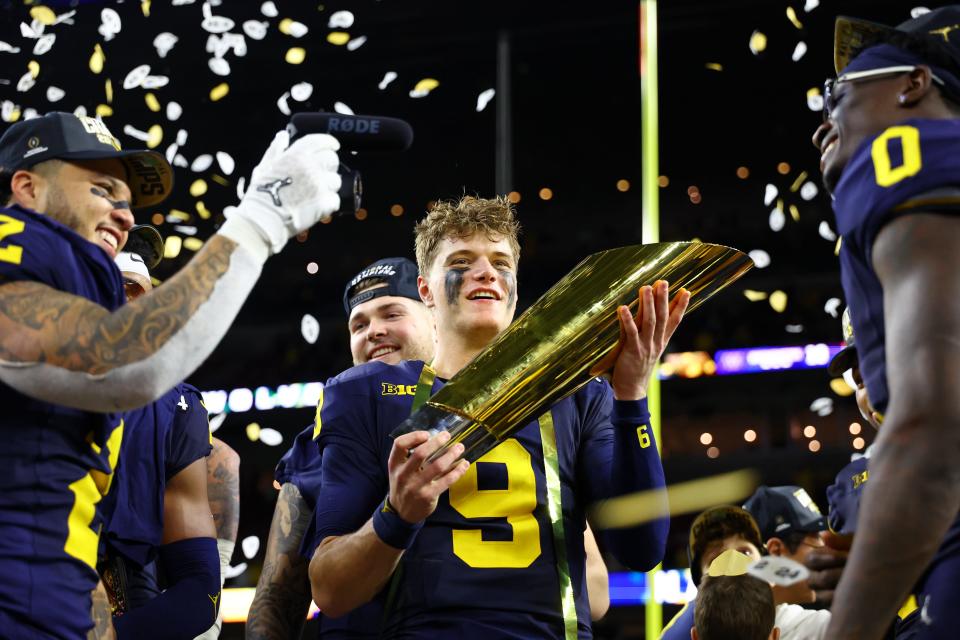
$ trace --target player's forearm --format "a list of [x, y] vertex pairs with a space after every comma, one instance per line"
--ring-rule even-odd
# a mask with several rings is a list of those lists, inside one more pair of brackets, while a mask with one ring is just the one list
[[929, 563], [960, 506], [960, 423], [945, 424], [941, 416], [919, 416], [901, 421], [891, 414], [880, 433], [877, 452], [870, 460], [870, 477], [860, 507], [856, 537], [850, 557], [833, 600], [830, 638], [868, 640], [881, 637], [894, 619], [898, 608]]
[[339, 617], [368, 602], [384, 587], [398, 564], [403, 552], [383, 542], [374, 530], [372, 520], [368, 520], [359, 530], [351, 534], [325, 540], [317, 549], [310, 564], [310, 577], [313, 599], [324, 614], [333, 617]]
[[307, 559], [300, 554], [301, 541], [312, 516], [311, 512], [296, 486], [286, 482], [281, 488], [271, 525], [264, 562], [253, 601], [247, 617], [246, 636], [247, 640], [290, 640], [299, 638], [306, 616], [311, 598]]
[[110, 602], [102, 581], [100, 581], [92, 594], [92, 600], [91, 615], [93, 620], [94, 626], [87, 634], [87, 640], [115, 640], [116, 636], [112, 622], [111, 607]]

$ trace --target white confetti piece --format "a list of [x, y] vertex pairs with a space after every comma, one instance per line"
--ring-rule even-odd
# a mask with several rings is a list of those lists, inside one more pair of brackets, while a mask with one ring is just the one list
[[263, 3], [260, 8], [262, 14], [269, 18], [273, 18], [278, 16], [278, 11], [274, 2], [268, 0], [268, 1]]
[[912, 8], [910, 13], [911, 17], [915, 19], [925, 14], [930, 12], [929, 8], [922, 6], [918, 6], [913, 8]]
[[259, 550], [260, 546], [260, 539], [256, 536], [247, 536], [242, 540], [241, 545], [244, 557], [252, 560]]
[[87, 111], [85, 105], [80, 105], [75, 108], [73, 113], [78, 117], [83, 117], [87, 116]]
[[196, 235], [197, 231], [197, 227], [190, 225], [175, 225], [174, 230], [179, 233], [190, 236]]
[[54, 22], [54, 26], [55, 25], [63, 23], [66, 24], [73, 25], [74, 23], [72, 19], [76, 13], [75, 9], [64, 13], [57, 16]]
[[213, 54], [216, 57], [223, 57], [230, 49], [230, 44], [218, 35], [212, 34], [207, 38], [206, 51]]
[[166, 148], [165, 157], [168, 163], [172, 163], [179, 150], [179, 145], [173, 143]]
[[128, 124], [124, 126], [123, 130], [124, 134], [141, 141], [147, 141], [149, 138], [149, 133], [145, 131], [140, 130]]
[[290, 96], [291, 92], [287, 91], [278, 99], [277, 104], [278, 108], [283, 114], [288, 116], [291, 115], [291, 111], [287, 101]]
[[802, 333], [804, 328], [802, 324], [789, 324], [785, 326], [785, 330], [787, 333], [796, 334]]
[[144, 79], [150, 74], [150, 65], [142, 64], [132, 69], [125, 77], [122, 85], [124, 89], [129, 90], [143, 85]]
[[301, 82], [292, 86], [289, 94], [295, 101], [302, 102], [308, 100], [312, 94], [314, 89], [313, 85], [308, 82]]
[[219, 57], [214, 57], [209, 59], [208, 66], [213, 73], [220, 76], [226, 76], [230, 74], [231, 70], [229, 63], [226, 59]]
[[247, 47], [246, 40], [242, 34], [234, 33], [226, 33], [222, 35], [222, 40], [226, 43], [236, 56], [243, 57], [247, 54]]
[[166, 57], [167, 53], [175, 46], [178, 41], [178, 37], [170, 32], [162, 32], [155, 37], [153, 41], [153, 45], [157, 51], [158, 56], [162, 58]]
[[490, 101], [495, 95], [495, 89], [491, 88], [485, 90], [478, 95], [476, 106], [476, 112], [480, 112], [484, 110]]
[[187, 160], [183, 155], [178, 153], [174, 158], [172, 164], [177, 167], [186, 168], [189, 166], [189, 162]]
[[227, 416], [227, 413], [222, 413], [209, 417], [209, 428], [211, 433], [215, 432], [221, 427]]
[[804, 11], [808, 13], [810, 12], [819, 6], [819, 0], [806, 0], [804, 8]]
[[307, 26], [301, 22], [290, 20], [286, 25], [286, 34], [296, 38], [300, 38], [307, 34], [309, 30]]
[[262, 40], [266, 36], [269, 23], [265, 21], [248, 20], [243, 23], [242, 28], [245, 34], [253, 40]]
[[331, 29], [348, 29], [354, 24], [355, 18], [353, 14], [350, 11], [343, 10], [337, 11], [330, 15], [328, 26]]
[[19, 53], [20, 51], [20, 47], [15, 47], [4, 41], [0, 41], [0, 52]]
[[815, 412], [818, 416], [823, 417], [827, 416], [833, 413], [834, 405], [832, 398], [826, 397], [821, 397], [814, 400], [809, 407], [810, 411]]
[[816, 112], [822, 111], [824, 106], [823, 96], [822, 95], [819, 87], [813, 87], [807, 91], [807, 105], [810, 110]]
[[203, 155], [197, 156], [191, 164], [191, 171], [196, 172], [202, 172], [207, 170], [213, 163], [213, 156], [210, 154], [201, 154]]
[[229, 580], [237, 577], [243, 574], [247, 570], [248, 566], [246, 562], [243, 562], [235, 566], [229, 566], [224, 572], [224, 580]]
[[[234, 21], [228, 17], [222, 16], [208, 15], [210, 16], [205, 17], [201, 23], [201, 28], [209, 33], [216, 34], [224, 33], [233, 29], [235, 25]], [[210, 6], [205, 3], [205, 7]]]
[[122, 26], [119, 14], [114, 10], [110, 8], [104, 8], [101, 12], [101, 24], [98, 28], [98, 32], [103, 36], [105, 41], [109, 41], [117, 34], [121, 31]]
[[769, 227], [775, 232], [782, 230], [785, 224], [785, 215], [782, 209], [778, 208], [773, 209], [770, 213], [769, 218]]
[[[245, 177], [241, 176], [238, 181], [236, 190], [238, 199], [242, 199], [245, 193]], [[224, 212], [226, 217], [227, 210], [232, 207], [227, 207]]]
[[145, 89], [154, 89], [161, 88], [169, 84], [169, 76], [149, 75], [144, 78], [141, 86]]
[[379, 89], [382, 90], [386, 89], [389, 84], [395, 80], [398, 76], [397, 72], [391, 71], [387, 71], [378, 86]]
[[29, 120], [38, 117], [40, 115], [35, 109], [31, 108], [24, 109], [24, 111], [22, 116], [23, 120]]
[[172, 101], [167, 104], [166, 111], [166, 117], [171, 121], [176, 121], [182, 114], [183, 109], [180, 104], [174, 101]]
[[12, 101], [8, 100], [4, 100], [0, 106], [0, 119], [6, 122], [10, 122], [12, 119], [14, 113], [18, 108]]
[[301, 333], [306, 342], [313, 345], [317, 340], [319, 336], [320, 326], [318, 320], [310, 314], [306, 314], [302, 317], [301, 324]]
[[17, 84], [17, 91], [21, 92], [25, 92], [30, 90], [36, 83], [35, 79], [30, 71], [27, 71], [19, 80]]
[[756, 268], [761, 269], [765, 268], [770, 265], [771, 260], [769, 255], [766, 251], [759, 249], [755, 249], [748, 254], [755, 264]]
[[26, 38], [33, 39], [39, 38], [41, 34], [36, 32], [31, 26], [21, 21], [20, 28], [22, 37]]
[[824, 306], [824, 311], [836, 319], [839, 315], [839, 309], [842, 302], [839, 298], [835, 297], [828, 299]]
[[764, 203], [765, 206], [768, 206], [775, 200], [779, 193], [778, 189], [775, 185], [771, 184], [767, 184], [765, 188]]
[[283, 440], [283, 435], [277, 430], [270, 428], [261, 428], [259, 436], [259, 441], [266, 445], [273, 447], [282, 444]]
[[826, 240], [833, 242], [837, 237], [835, 232], [831, 228], [829, 224], [826, 220], [820, 222], [818, 230], [820, 236]]
[[807, 51], [807, 46], [804, 41], [800, 41], [796, 45], [791, 57], [794, 62], [798, 61], [804, 56]]
[[33, 55], [42, 55], [48, 52], [54, 45], [56, 38], [56, 34], [50, 33], [51, 34], [46, 34], [40, 37], [35, 44], [33, 50]]
[[65, 91], [58, 87], [52, 85], [47, 88], [46, 95], [47, 100], [51, 102], [56, 102], [62, 99], [65, 95]]
[[354, 115], [354, 112], [349, 106], [342, 102], [337, 101], [334, 105], [334, 111], [341, 114], [350, 115]]
[[222, 172], [226, 175], [231, 175], [235, 168], [235, 160], [227, 153], [219, 150], [216, 154], [216, 159]]
[[179, 6], [190, 5], [194, 4], [196, 0], [172, 0], [172, 6]]
[[176, 143], [181, 146], [185, 145], [187, 141], [188, 137], [188, 132], [184, 129], [179, 129], [176, 138]]
[[818, 195], [819, 191], [817, 186], [813, 181], [808, 181], [801, 187], [800, 191], [800, 195], [802, 199], [806, 201], [810, 201]]
[[348, 41], [346, 45], [347, 50], [354, 51], [358, 49], [365, 44], [367, 40], [367, 36], [359, 36]]

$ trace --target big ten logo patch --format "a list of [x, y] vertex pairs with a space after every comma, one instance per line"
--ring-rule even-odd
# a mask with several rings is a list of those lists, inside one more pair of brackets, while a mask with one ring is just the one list
[[851, 479], [852, 480], [853, 488], [856, 489], [860, 488], [863, 484], [867, 482], [868, 478], [868, 470], [863, 471], [863, 472], [853, 475]]
[[415, 395], [417, 387], [417, 385], [407, 385], [386, 383], [382, 383], [382, 396], [392, 396]]
[[164, 183], [160, 168], [153, 164], [146, 162], [141, 158], [135, 156], [127, 159], [127, 163], [131, 170], [140, 178], [137, 182], [140, 195], [159, 195], [164, 193]]
[[78, 116], [85, 130], [89, 133], [96, 136], [99, 142], [112, 146], [116, 151], [121, 149], [119, 141], [112, 135], [104, 123], [98, 119], [87, 116]]

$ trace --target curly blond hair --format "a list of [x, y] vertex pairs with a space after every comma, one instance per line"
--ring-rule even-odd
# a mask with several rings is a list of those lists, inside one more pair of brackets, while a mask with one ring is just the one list
[[518, 238], [520, 226], [516, 220], [513, 206], [506, 197], [500, 196], [490, 199], [477, 198], [472, 196], [464, 196], [458, 201], [440, 201], [433, 206], [426, 217], [417, 223], [414, 229], [416, 257], [420, 274], [426, 276], [439, 251], [441, 241], [447, 238], [466, 238], [480, 232], [484, 232], [491, 241], [507, 240], [514, 255], [515, 264], [519, 264], [520, 250]]

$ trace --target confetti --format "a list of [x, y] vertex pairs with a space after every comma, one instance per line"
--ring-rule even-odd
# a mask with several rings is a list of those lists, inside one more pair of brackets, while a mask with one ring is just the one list
[[56, 34], [46, 34], [40, 37], [36, 42], [33, 49], [33, 54], [38, 56], [47, 53], [54, 45], [56, 38]]
[[109, 41], [117, 34], [121, 31], [121, 20], [119, 14], [114, 10], [110, 8], [104, 8], [101, 12], [101, 24], [98, 28], [98, 32], [103, 36], [105, 41]]
[[224, 16], [216, 16], [211, 14], [208, 2], [203, 5], [205, 15], [200, 27], [209, 33], [218, 34], [227, 32], [233, 29], [235, 25], [233, 20]]
[[495, 95], [495, 89], [491, 88], [485, 90], [478, 95], [476, 106], [475, 108], [476, 112], [480, 112], [484, 110], [490, 101]]
[[798, 61], [804, 56], [807, 51], [807, 46], [804, 41], [800, 41], [796, 45], [791, 57], [794, 62]]
[[830, 388], [835, 394], [841, 397], [848, 397], [854, 393], [854, 389], [842, 378], [835, 378], [830, 381]]
[[205, 220], [211, 218], [211, 212], [207, 208], [203, 202], [198, 200], [195, 205], [197, 211], [200, 218]]
[[245, 177], [241, 176], [238, 181], [236, 191], [238, 199], [242, 199], [245, 194]]
[[182, 240], [179, 236], [173, 235], [168, 235], [165, 240], [164, 253], [164, 258], [170, 259], [175, 258], [179, 255], [182, 247]]
[[785, 214], [781, 208], [777, 207], [772, 210], [769, 216], [769, 221], [768, 219], [769, 226], [774, 232], [778, 232], [783, 229], [785, 222]]
[[38, 62], [32, 60], [28, 62], [27, 68], [30, 74], [35, 80], [39, 75], [40, 71], [40, 67]]
[[146, 105], [150, 111], [154, 112], [158, 112], [161, 110], [161, 106], [155, 94], [149, 92], [144, 95]]
[[759, 31], [754, 31], [750, 37], [749, 48], [754, 55], [757, 55], [765, 50], [767, 45], [767, 38], [765, 34]]
[[285, 55], [285, 60], [287, 63], [295, 65], [300, 64], [305, 60], [306, 53], [304, 49], [300, 47], [295, 47], [288, 50]]
[[707, 69], [719, 72], [723, 72], [723, 66], [719, 63], [706, 63], [705, 66]]
[[23, 111], [23, 116], [22, 116], [24, 120], [29, 120], [34, 118], [39, 117], [39, 113], [35, 109], [31, 108], [28, 108]]
[[4, 41], [0, 41], [0, 52], [19, 53], [21, 48], [15, 47]]
[[141, 9], [144, 17], [150, 17], [150, 12], [151, 0], [141, 0]]
[[797, 177], [793, 182], [790, 187], [790, 192], [794, 193], [798, 191], [805, 180], [807, 179], [808, 175], [807, 171], [803, 170]]
[[819, 6], [819, 0], [806, 0], [804, 10], [807, 14]]
[[154, 89], [161, 88], [169, 84], [169, 77], [165, 76], [160, 76], [150, 75], [143, 79], [142, 87], [145, 89]]
[[218, 57], [209, 58], [208, 66], [213, 73], [220, 76], [225, 76], [229, 75], [231, 71], [229, 63], [226, 59]]
[[203, 240], [195, 237], [189, 237], [184, 239], [183, 243], [183, 247], [189, 250], [194, 252], [199, 250], [203, 245]]
[[767, 184], [765, 188], [764, 203], [765, 206], [769, 206], [776, 198], [779, 193], [778, 189], [775, 185], [771, 184]]
[[235, 168], [235, 161], [230, 155], [222, 151], [218, 151], [216, 154], [216, 159], [222, 171], [227, 175], [231, 175]]
[[106, 104], [99, 104], [96, 108], [95, 112], [97, 117], [101, 118], [108, 117], [113, 115], [113, 108]]
[[786, 293], [780, 290], [776, 290], [769, 295], [769, 304], [777, 313], [781, 313], [786, 309], [788, 298]]
[[745, 289], [743, 293], [748, 300], [752, 302], [761, 301], [767, 299], [768, 295], [766, 292], [758, 291], [749, 289]]
[[287, 91], [277, 101], [278, 108], [283, 114], [288, 116], [292, 114], [287, 101], [290, 96], [291, 92]]
[[150, 74], [150, 66], [145, 63], [134, 68], [128, 73], [123, 82], [123, 89], [128, 90], [142, 86], [144, 79]]
[[224, 580], [229, 580], [237, 577], [243, 574], [247, 570], [248, 566], [246, 562], [243, 562], [235, 566], [229, 566], [224, 572], [223, 576]]
[[929, 8], [923, 6], [919, 6], [911, 9], [910, 16], [915, 19], [925, 14], [930, 12]]
[[185, 235], [192, 236], [196, 235], [197, 231], [197, 227], [190, 225], [177, 225], [173, 228], [176, 232], [181, 233]]
[[78, 105], [74, 111], [74, 115], [78, 117], [83, 117], [87, 115], [87, 113], [86, 109], [84, 105]]
[[30, 90], [37, 83], [32, 73], [28, 70], [19, 80], [17, 84], [17, 91], [21, 92], [25, 92]]
[[165, 58], [178, 41], [178, 37], [170, 32], [162, 32], [155, 37], [153, 41], [153, 45], [157, 51], [158, 57]]
[[45, 25], [49, 26], [55, 24], [56, 20], [56, 14], [49, 8], [43, 5], [39, 5], [31, 8], [29, 13], [31, 18]]
[[20, 118], [20, 108], [12, 102], [8, 100], [4, 100], [0, 106], [0, 118], [6, 122], [14, 122]]
[[334, 45], [339, 46], [345, 45], [350, 39], [349, 33], [336, 31], [328, 33], [326, 38], [327, 42]]
[[304, 339], [308, 344], [315, 344], [319, 336], [320, 328], [318, 320], [310, 314], [306, 314], [302, 317], [301, 324], [301, 332]]
[[89, 63], [89, 68], [94, 74], [98, 74], [102, 72], [105, 59], [105, 56], [99, 43], [95, 44], [93, 53], [90, 58]]
[[189, 192], [191, 196], [197, 198], [204, 195], [208, 191], [208, 186], [205, 180], [201, 179], [197, 179], [191, 184], [189, 188]]
[[251, 559], [258, 553], [260, 546], [260, 539], [256, 536], [247, 536], [241, 541], [241, 547], [244, 555], [247, 559]]
[[786, 9], [786, 14], [788, 19], [798, 30], [803, 28], [802, 24], [797, 17], [796, 12], [792, 6], [788, 6]]
[[75, 24], [72, 18], [76, 13], [75, 9], [74, 10], [58, 15], [55, 20], [54, 25], [63, 23], [71, 25]]
[[795, 222], [799, 222], [800, 218], [799, 208], [794, 204], [789, 204], [789, 210], [791, 217]]
[[349, 106], [342, 102], [337, 101], [334, 105], [334, 111], [338, 113], [349, 115], [354, 115], [353, 110]]
[[330, 29], [349, 29], [353, 24], [355, 19], [353, 13], [342, 9], [331, 14], [327, 24]]
[[833, 298], [828, 299], [824, 306], [824, 311], [830, 315], [834, 318], [837, 318], [839, 315], [839, 308], [842, 303], [840, 299], [836, 297], [831, 297]]
[[763, 269], [770, 265], [770, 255], [765, 251], [760, 249], [756, 249], [749, 252], [749, 256], [753, 261], [757, 269]]
[[21, 22], [20, 24], [21, 34], [23, 37], [33, 39], [39, 38], [42, 32], [38, 32], [33, 28], [25, 23]]
[[191, 220], [191, 216], [189, 213], [176, 209], [171, 209], [166, 219], [170, 223], [175, 223], [179, 221], [187, 222]]
[[148, 131], [148, 137], [146, 141], [146, 144], [149, 149], [154, 149], [161, 143], [163, 136], [163, 132], [161, 126], [158, 124], [153, 124]]
[[243, 23], [242, 28], [245, 34], [253, 40], [262, 40], [266, 36], [269, 23], [265, 21], [248, 20]]
[[836, 233], [832, 230], [829, 224], [826, 220], [820, 222], [818, 230], [820, 236], [824, 239], [831, 242], [835, 241], [837, 237]]
[[308, 82], [302, 82], [292, 86], [289, 94], [295, 101], [302, 102], [308, 100], [312, 94], [314, 89], [313, 85]]
[[834, 404], [832, 398], [826, 397], [821, 397], [814, 400], [811, 404], [809, 408], [810, 411], [815, 413], [822, 418], [832, 414], [834, 409]]
[[796, 334], [802, 333], [804, 328], [802, 324], [789, 324], [785, 326], [785, 330], [787, 333]]
[[259, 436], [259, 441], [266, 445], [273, 447], [282, 444], [283, 440], [283, 435], [277, 430], [270, 428], [261, 428]]
[[56, 102], [62, 99], [65, 95], [65, 91], [58, 87], [52, 85], [47, 88], [46, 93], [46, 97], [49, 102]]
[[302, 23], [285, 17], [278, 25], [278, 28], [281, 33], [291, 36], [295, 38], [300, 38], [308, 33], [308, 27]]
[[209, 417], [209, 427], [211, 434], [217, 430], [221, 427], [227, 416], [226, 412]]
[[183, 110], [180, 104], [174, 101], [172, 101], [167, 104], [166, 111], [166, 117], [171, 121], [176, 121], [181, 115]]
[[196, 157], [190, 167], [191, 171], [199, 173], [207, 170], [213, 164], [213, 156], [209, 154], [203, 154]]
[[226, 187], [230, 187], [230, 181], [226, 179], [226, 178], [215, 173], [213, 173], [210, 177], [215, 183], [221, 186]]
[[367, 40], [367, 36], [359, 36], [348, 41], [346, 45], [347, 50], [354, 51], [358, 49], [365, 44]]
[[387, 71], [378, 86], [379, 90], [384, 90], [391, 82], [397, 78], [397, 73], [393, 71]]
[[183, 146], [186, 144], [188, 137], [188, 132], [184, 129], [179, 129], [176, 138], [176, 142], [179, 146]]
[[412, 98], [421, 98], [426, 96], [434, 89], [439, 86], [439, 82], [435, 79], [431, 78], [426, 78], [419, 81], [414, 88], [408, 95]]
[[260, 9], [262, 14], [267, 17], [272, 18], [278, 16], [278, 11], [273, 1], [267, 1], [262, 4]]
[[809, 201], [816, 197], [819, 191], [817, 186], [813, 181], [808, 181], [801, 187], [800, 191], [800, 195], [803, 200]]
[[149, 138], [149, 133], [138, 129], [129, 124], [124, 126], [123, 133], [128, 136], [144, 142]]
[[215, 102], [220, 100], [228, 94], [229, 90], [229, 85], [226, 83], [221, 83], [210, 90], [209, 96], [211, 101]]
[[241, 57], [245, 56], [247, 53], [247, 45], [244, 36], [240, 34], [230, 33], [225, 33], [221, 38], [222, 42], [226, 43], [236, 56]]

